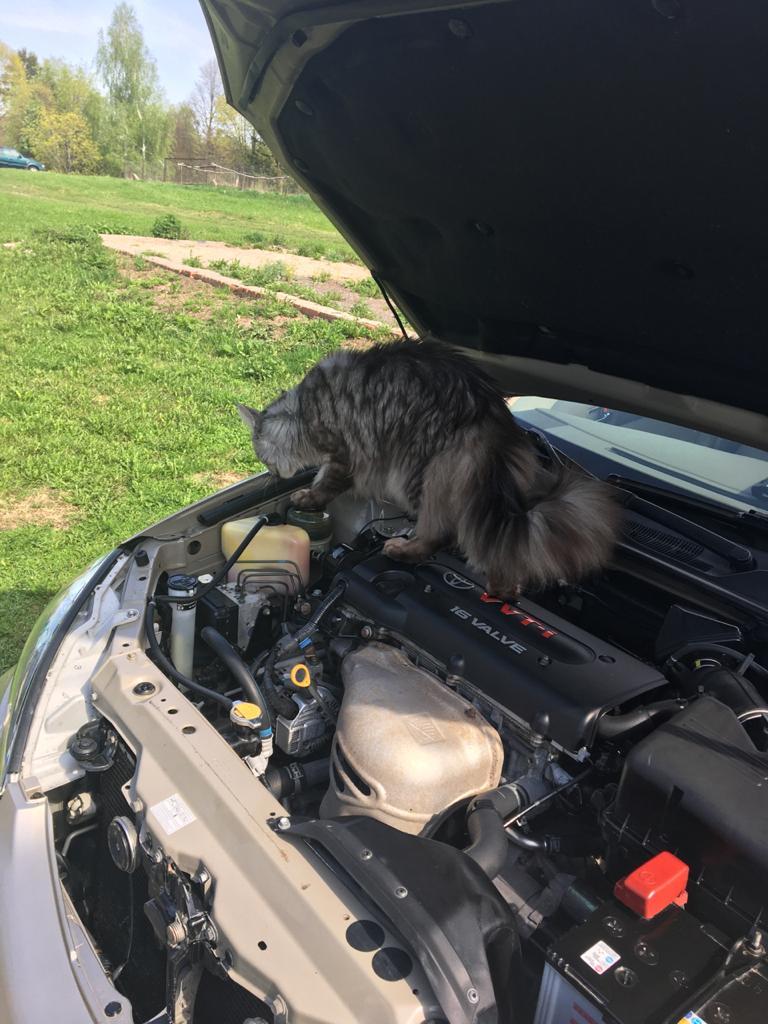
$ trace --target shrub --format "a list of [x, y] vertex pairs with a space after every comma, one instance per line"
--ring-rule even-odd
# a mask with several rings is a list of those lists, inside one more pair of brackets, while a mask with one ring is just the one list
[[182, 237], [182, 225], [178, 218], [174, 215], [169, 213], [161, 216], [156, 219], [152, 228], [152, 234], [154, 237], [170, 239], [178, 239]]

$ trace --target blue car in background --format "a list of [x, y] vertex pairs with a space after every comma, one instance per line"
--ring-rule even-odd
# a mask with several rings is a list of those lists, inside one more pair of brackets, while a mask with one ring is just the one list
[[29, 157], [25, 156], [16, 149], [9, 147], [0, 147], [0, 168], [12, 168], [23, 169], [33, 171], [40, 171], [44, 170], [44, 164]]

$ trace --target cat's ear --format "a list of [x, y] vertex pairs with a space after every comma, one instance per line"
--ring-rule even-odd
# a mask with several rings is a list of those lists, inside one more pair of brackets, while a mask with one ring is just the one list
[[245, 424], [254, 432], [258, 430], [263, 416], [262, 412], [242, 404], [237, 404], [238, 413]]

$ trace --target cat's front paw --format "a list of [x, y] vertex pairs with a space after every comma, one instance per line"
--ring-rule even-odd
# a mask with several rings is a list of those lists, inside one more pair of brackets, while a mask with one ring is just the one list
[[383, 546], [383, 553], [387, 556], [396, 560], [403, 561], [420, 561], [423, 556], [411, 539], [400, 537], [388, 539]]
[[298, 508], [311, 509], [317, 509], [323, 507], [316, 492], [309, 488], [303, 488], [293, 493], [291, 497], [291, 501], [294, 506]]

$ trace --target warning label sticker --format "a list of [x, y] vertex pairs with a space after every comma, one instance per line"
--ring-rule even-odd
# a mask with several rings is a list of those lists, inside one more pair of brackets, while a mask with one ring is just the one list
[[679, 1022], [679, 1024], [707, 1024], [699, 1015], [692, 1011], [689, 1011]]
[[189, 808], [178, 793], [149, 808], [167, 835], [171, 835], [195, 821], [196, 817]]
[[603, 941], [599, 941], [582, 954], [581, 958], [592, 970], [601, 975], [607, 971], [617, 963], [620, 959], [620, 955], [612, 949]]

